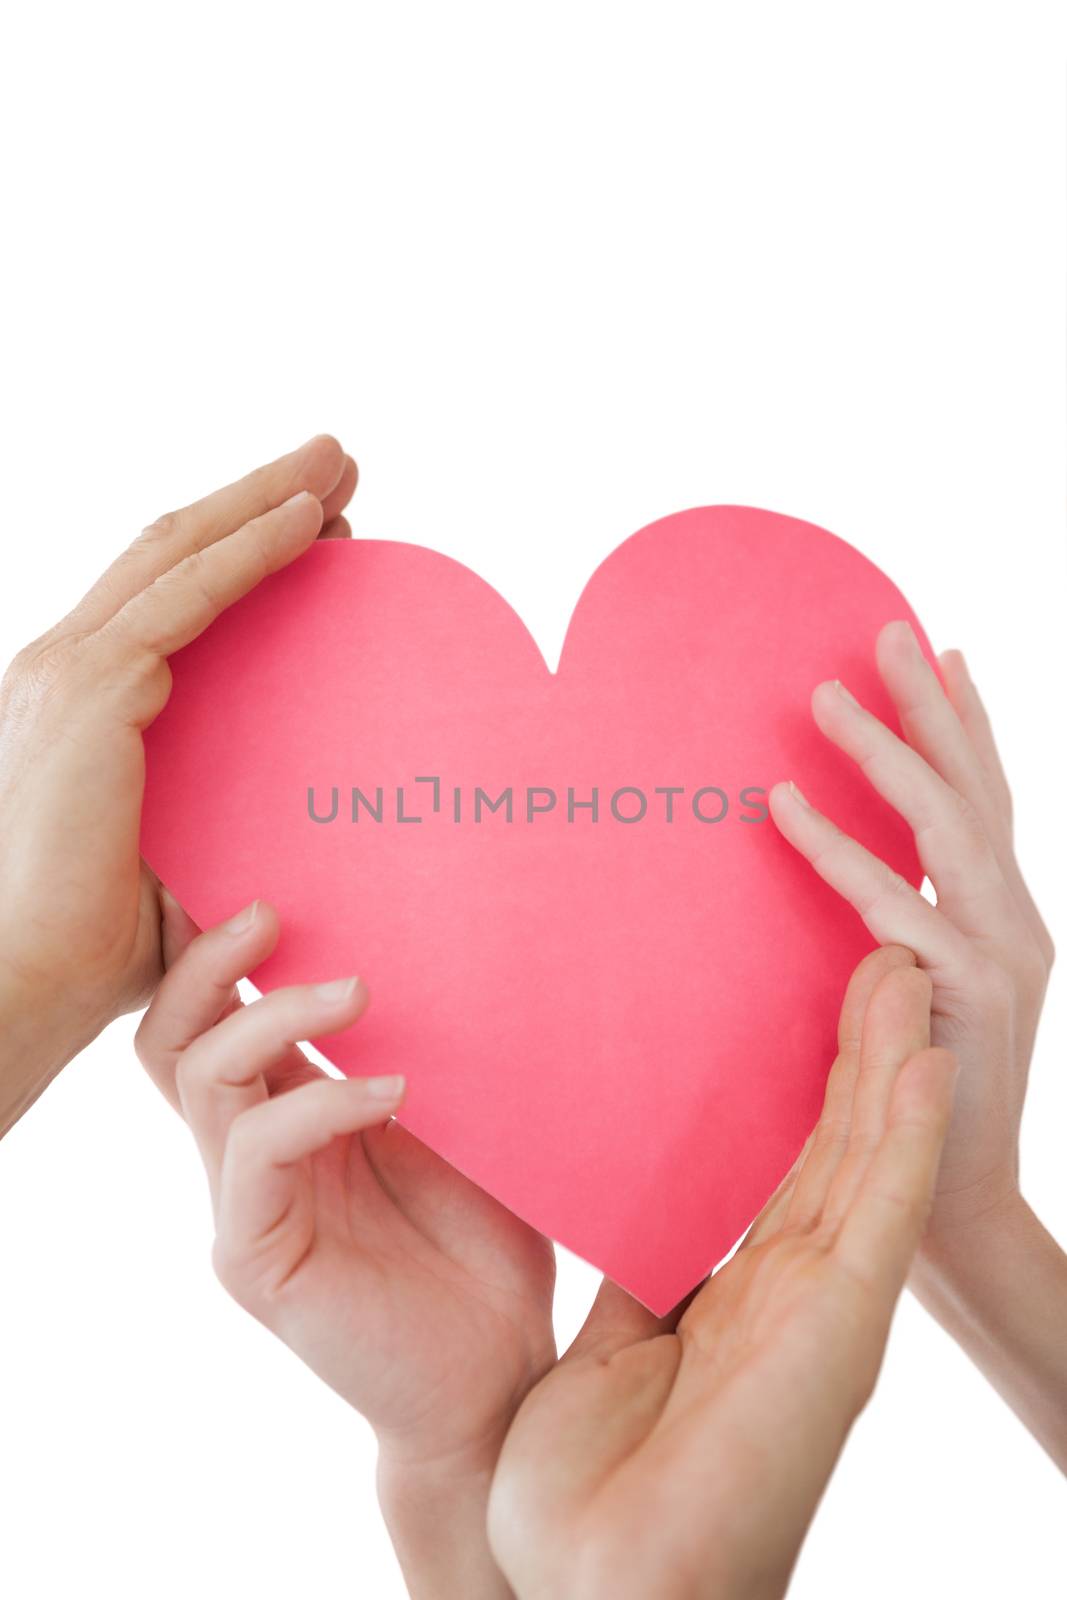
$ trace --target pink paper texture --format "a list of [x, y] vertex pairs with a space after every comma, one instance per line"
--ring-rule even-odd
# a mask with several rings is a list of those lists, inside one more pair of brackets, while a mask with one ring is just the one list
[[[527, 1221], [595, 1264], [660, 1314], [671, 1307], [731, 1248], [791, 1163], [817, 1116], [848, 974], [872, 943], [860, 921], [758, 814], [772, 783], [792, 776], [812, 801], [917, 885], [922, 880], [908, 830], [812, 724], [808, 696], [820, 679], [840, 677], [872, 711], [898, 726], [873, 664], [874, 639], [884, 621], [915, 616], [891, 582], [853, 548], [817, 527], [766, 511], [716, 506], [669, 515], [626, 540], [593, 574], [573, 614], [557, 675], [551, 675], [527, 629], [497, 593], [464, 566], [415, 544], [322, 541], [228, 612], [203, 637], [173, 658], [174, 694], [149, 734], [143, 854], [199, 924], [209, 926], [258, 896], [276, 905], [284, 928], [276, 954], [252, 976], [261, 989], [359, 972], [372, 996], [363, 1021], [318, 1045], [346, 1074], [406, 1073], [409, 1086], [402, 1122]], [[381, 810], [380, 823], [361, 802], [352, 821], [352, 788]]]

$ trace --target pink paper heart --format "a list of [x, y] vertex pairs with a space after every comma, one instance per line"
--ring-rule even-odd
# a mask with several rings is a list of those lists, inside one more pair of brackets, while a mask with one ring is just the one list
[[142, 844], [145, 858], [202, 926], [261, 896], [279, 908], [283, 931], [277, 951], [253, 976], [260, 989], [360, 972], [373, 999], [362, 1022], [319, 1045], [346, 1074], [407, 1073], [404, 1124], [523, 1218], [601, 1268], [659, 1314], [673, 1306], [727, 1252], [788, 1168], [817, 1116], [846, 979], [871, 942], [859, 919], [759, 815], [767, 788], [784, 776], [916, 885], [921, 879], [909, 831], [813, 726], [808, 699], [816, 682], [837, 676], [893, 728], [897, 721], [874, 669], [874, 637], [887, 619], [916, 618], [893, 584], [854, 549], [815, 526], [756, 509], [694, 508], [651, 524], [624, 542], [593, 574], [574, 612], [555, 676], [511, 607], [466, 567], [423, 547], [389, 541], [321, 542], [249, 595], [172, 661], [175, 688], [167, 708], [150, 730]]

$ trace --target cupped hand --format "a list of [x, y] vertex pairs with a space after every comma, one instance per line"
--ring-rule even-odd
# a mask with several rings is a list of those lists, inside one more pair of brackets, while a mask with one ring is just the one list
[[910, 625], [896, 621], [884, 627], [877, 641], [877, 668], [899, 716], [903, 739], [857, 703], [844, 684], [819, 684], [811, 701], [821, 732], [859, 765], [872, 786], [911, 826], [922, 867], [936, 891], [936, 906], [808, 803], [793, 784], [780, 783], [770, 792], [770, 810], [781, 832], [828, 883], [853, 905], [877, 941], [908, 946], [934, 983], [932, 1038], [958, 1058], [960, 1077], [926, 1248], [945, 1252], [1019, 1196], [1018, 1140], [1031, 1056], [1054, 953], [1052, 941], [1022, 877], [1013, 848], [1011, 797], [986, 713], [959, 651], [941, 656], [944, 686], [922, 653]]
[[142, 732], [166, 704], [171, 682], [166, 657], [196, 637], [220, 613], [268, 574], [290, 562], [318, 536], [343, 536], [350, 531], [341, 513], [356, 487], [357, 467], [335, 439], [324, 435], [207, 498], [158, 519], [117, 559], [69, 615], [18, 654], [0, 684], [0, 1015], [6, 1039], [0, 1081], [0, 1134], [12, 1123], [59, 1068], [117, 1014], [143, 1006], [161, 976], [161, 907], [157, 882], [140, 861], [138, 844], [144, 772]]
[[851, 1424], [873, 1389], [895, 1305], [930, 1206], [956, 1071], [950, 1054], [928, 1048], [931, 984], [902, 949], [869, 955], [852, 979], [842, 1013], [839, 1054], [829, 1076], [822, 1118], [800, 1158], [733, 1258], [709, 1280], [679, 1317], [657, 1320], [622, 1291], [606, 1282], [580, 1335], [522, 1406], [505, 1444], [491, 1491], [489, 1522], [491, 1547], [520, 1600], [648, 1600], [766, 1600], [783, 1594], [804, 1534]]
[[215, 1267], [227, 1290], [369, 1420], [379, 1438], [382, 1504], [414, 1591], [436, 1554], [421, 1547], [439, 1505], [452, 1526], [436, 1542], [443, 1552], [458, 1525], [453, 1494], [468, 1483], [472, 1525], [454, 1551], [447, 1578], [438, 1569], [425, 1576], [426, 1593], [497, 1593], [477, 1550], [485, 1545], [484, 1500], [503, 1437], [522, 1398], [556, 1358], [551, 1313], [555, 1257], [549, 1244], [390, 1118], [402, 1102], [403, 1078], [333, 1080], [308, 1063], [295, 1042], [344, 1030], [356, 1022], [368, 998], [359, 979], [281, 989], [244, 1007], [235, 996], [235, 981], [267, 957], [279, 937], [276, 914], [262, 903], [198, 937], [190, 925], [168, 936], [168, 970], [138, 1032], [138, 1052], [155, 1080], [181, 1110], [196, 1138], [211, 1187], [216, 1222]]

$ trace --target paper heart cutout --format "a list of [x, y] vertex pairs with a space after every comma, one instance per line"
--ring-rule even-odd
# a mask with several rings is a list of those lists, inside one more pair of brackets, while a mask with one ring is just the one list
[[409, 1089], [401, 1120], [421, 1139], [531, 1224], [598, 1266], [659, 1314], [668, 1311], [729, 1250], [788, 1168], [817, 1116], [845, 982], [872, 942], [858, 918], [785, 843], [753, 794], [792, 776], [813, 801], [916, 885], [922, 880], [909, 831], [812, 724], [808, 697], [820, 679], [840, 677], [874, 713], [898, 726], [874, 667], [874, 639], [884, 621], [915, 616], [891, 582], [853, 548], [815, 526], [752, 508], [694, 508], [651, 524], [621, 544], [593, 574], [575, 609], [555, 676], [512, 608], [468, 568], [423, 547], [389, 541], [321, 542], [247, 596], [173, 660], [173, 696], [148, 735], [142, 853], [198, 923], [209, 926], [258, 896], [277, 906], [284, 930], [276, 953], [252, 975], [260, 989], [360, 972], [373, 1000], [362, 1022], [318, 1045], [346, 1074], [407, 1073]]

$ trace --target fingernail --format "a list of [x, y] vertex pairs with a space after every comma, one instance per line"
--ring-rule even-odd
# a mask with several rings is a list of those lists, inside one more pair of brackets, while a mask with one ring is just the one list
[[229, 920], [222, 924], [222, 928], [231, 935], [240, 935], [247, 931], [252, 925], [257, 915], [259, 903], [258, 898]]
[[373, 1077], [362, 1081], [365, 1094], [370, 1098], [385, 1101], [393, 1101], [399, 1099], [404, 1091], [406, 1081], [403, 1075]]
[[834, 680], [834, 687], [841, 698], [854, 709], [861, 709], [857, 700], [843, 683], [839, 680]]
[[906, 619], [900, 619], [896, 625], [898, 629], [906, 639], [909, 650], [915, 655], [922, 656], [922, 651], [913, 627]]
[[330, 981], [316, 986], [316, 992], [319, 997], [331, 1003], [341, 1003], [351, 998], [359, 982], [358, 976]]
[[308, 490], [302, 490], [289, 497], [282, 505], [294, 506], [300, 502], [305, 501], [309, 501], [314, 498]]
[[795, 800], [807, 809], [811, 809], [810, 803], [794, 782], [790, 780], [788, 786], [790, 792]]

